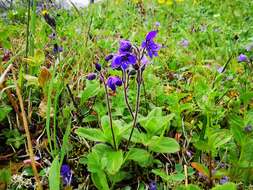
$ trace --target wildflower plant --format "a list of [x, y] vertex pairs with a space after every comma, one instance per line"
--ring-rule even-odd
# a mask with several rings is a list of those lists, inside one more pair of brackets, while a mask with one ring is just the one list
[[[158, 56], [161, 45], [154, 41], [159, 31], [153, 30], [148, 33], [140, 46], [133, 44], [127, 40], [121, 40], [119, 43], [119, 48], [117, 52], [108, 55], [104, 60], [109, 63], [109, 68], [102, 67], [101, 64], [95, 64], [95, 72], [88, 74], [87, 80], [99, 80], [104, 88], [108, 116], [101, 117], [101, 123], [102, 129], [86, 128], [79, 128], [76, 132], [79, 136], [95, 142], [102, 142], [102, 144], [96, 144], [88, 155], [86, 163], [90, 172], [92, 173], [92, 180], [98, 189], [108, 189], [113, 187], [116, 183], [124, 179], [123, 170], [131, 163], [130, 160], [135, 161], [139, 166], [146, 167], [153, 164], [155, 159], [152, 156], [152, 152], [163, 153], [174, 153], [179, 151], [179, 145], [174, 138], [165, 137], [165, 133], [168, 129], [170, 121], [175, 115], [171, 114], [163, 117], [162, 108], [156, 108], [145, 117], [139, 115], [141, 99], [141, 88], [144, 83], [143, 74], [154, 58]], [[129, 114], [133, 121], [129, 122], [120, 120], [114, 120], [111, 99], [121, 93], [123, 90], [124, 101]], [[134, 78], [136, 86], [135, 99], [135, 108], [131, 103], [128, 92], [132, 89], [130, 78]], [[120, 73], [114, 76], [110, 75], [110, 70], [114, 73]], [[141, 146], [135, 144], [143, 144]], [[143, 146], [148, 148], [142, 148]], [[121, 176], [120, 180], [118, 178]]]

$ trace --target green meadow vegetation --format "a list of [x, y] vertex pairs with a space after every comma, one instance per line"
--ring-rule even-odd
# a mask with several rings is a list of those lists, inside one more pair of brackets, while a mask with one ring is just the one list
[[79, 9], [72, 1], [70, 9], [59, 8], [53, 1], [18, 0], [8, 8], [0, 7], [0, 189], [17, 190], [43, 189], [56, 190], [86, 189], [111, 190], [196, 190], [205, 189], [220, 190], [253, 189], [253, 14], [253, 2], [249, 0], [106, 0]]

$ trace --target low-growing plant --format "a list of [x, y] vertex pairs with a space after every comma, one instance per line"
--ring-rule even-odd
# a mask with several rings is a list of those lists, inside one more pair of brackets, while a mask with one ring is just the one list
[[[111, 61], [111, 69], [121, 71], [121, 77], [115, 76], [110, 76], [110, 71], [97, 63], [95, 65], [95, 72], [88, 75], [87, 78], [89, 82], [85, 91], [86, 93], [82, 96], [82, 100], [86, 100], [91, 95], [95, 96], [98, 92], [98, 87], [94, 81], [91, 86], [91, 80], [98, 79], [104, 88], [105, 92], [108, 116], [104, 116], [100, 119], [101, 129], [84, 127], [77, 129], [76, 133], [80, 136], [96, 143], [91, 149], [91, 151], [86, 157], [86, 162], [88, 169], [92, 174], [92, 180], [98, 189], [109, 189], [115, 186], [119, 182], [131, 178], [131, 174], [134, 170], [132, 165], [132, 161], [137, 164], [145, 170], [159, 161], [153, 157], [157, 154], [174, 153], [180, 150], [178, 142], [174, 139], [167, 136], [169, 130], [170, 122], [175, 116], [174, 114], [164, 115], [161, 107], [154, 108], [147, 116], [140, 116], [141, 88], [144, 83], [143, 76], [146, 68], [151, 66], [152, 59], [157, 56], [161, 46], [154, 41], [158, 31], [155, 30], [148, 33], [145, 39], [142, 43], [141, 47], [134, 45], [129, 40], [121, 40], [119, 49], [117, 53], [108, 55], [105, 59], [107, 62]], [[118, 91], [120, 91], [120, 86], [123, 86], [123, 93], [125, 105], [131, 118], [130, 122], [113, 116], [110, 97], [118, 96]], [[130, 78], [134, 78], [136, 86], [135, 101], [135, 108], [130, 104], [128, 94], [132, 86]], [[124, 106], [120, 102], [116, 102], [118, 106]], [[119, 107], [114, 108], [119, 110]]]

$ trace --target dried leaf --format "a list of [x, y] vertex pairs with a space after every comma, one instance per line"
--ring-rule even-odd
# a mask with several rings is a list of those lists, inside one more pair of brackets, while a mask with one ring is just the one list
[[47, 82], [51, 79], [51, 74], [47, 68], [43, 66], [41, 69], [38, 80], [40, 86], [44, 87]]
[[[46, 118], [47, 108], [47, 100], [45, 99], [43, 99], [40, 104], [39, 107], [39, 113], [38, 111], [39, 115], [43, 118]], [[53, 117], [54, 114], [53, 109], [51, 106], [50, 113], [50, 117]]]
[[208, 170], [203, 164], [196, 162], [192, 162], [191, 165], [192, 167], [198, 171], [198, 172], [207, 177], [209, 176]]

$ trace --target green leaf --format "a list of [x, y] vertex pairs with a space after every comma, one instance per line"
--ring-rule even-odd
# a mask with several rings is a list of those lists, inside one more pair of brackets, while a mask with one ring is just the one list
[[0, 182], [3, 182], [7, 184], [11, 181], [11, 173], [10, 169], [4, 169], [0, 170]]
[[60, 160], [60, 165], [62, 165], [63, 160], [65, 156], [69, 150], [69, 136], [70, 136], [72, 123], [70, 122], [72, 121], [70, 118], [66, 128], [63, 138], [63, 141], [60, 154], [61, 155]]
[[153, 173], [156, 175], [160, 176], [164, 181], [169, 181], [180, 182], [184, 180], [185, 178], [184, 174], [182, 173], [173, 174], [167, 175], [164, 171], [157, 169], [153, 169], [152, 172]]
[[112, 148], [104, 144], [97, 144], [92, 148], [92, 152], [90, 152], [87, 156], [87, 160], [85, 162], [87, 163], [88, 171], [92, 172], [93, 173], [99, 172], [103, 170], [106, 166], [107, 162], [104, 158], [108, 157], [106, 156], [107, 152], [111, 152], [112, 150]]
[[227, 183], [223, 185], [219, 185], [211, 189], [214, 190], [236, 190], [237, 188], [236, 184], [235, 184], [231, 182]]
[[100, 172], [92, 173], [91, 172], [91, 177], [94, 184], [97, 188], [99, 190], [108, 190], [110, 189], [108, 185], [107, 179], [105, 173], [102, 171], [98, 171]]
[[140, 166], [145, 167], [151, 164], [152, 162], [152, 158], [149, 152], [143, 149], [135, 148], [131, 148], [128, 153], [127, 156], [126, 160], [132, 160], [138, 163]]
[[0, 121], [3, 121], [8, 114], [12, 109], [10, 106], [4, 105], [6, 106], [0, 106]]
[[27, 82], [27, 86], [33, 86], [31, 85], [38, 86], [39, 86], [38, 77], [37, 77], [30, 75], [24, 75], [24, 78]]
[[230, 118], [229, 116], [229, 123], [231, 127], [230, 128], [232, 134], [237, 143], [239, 143], [241, 146], [245, 137], [245, 135], [242, 130], [242, 126], [244, 126], [244, 123], [242, 118], [237, 115], [233, 114]]
[[162, 153], [174, 153], [180, 150], [180, 147], [178, 143], [175, 139], [167, 137], [161, 137], [153, 136], [151, 140], [149, 141], [148, 146], [150, 150], [155, 152]]
[[100, 88], [100, 86], [98, 81], [87, 81], [86, 88], [82, 91], [80, 95], [81, 97], [81, 102], [80, 102], [82, 106], [89, 98], [96, 96], [99, 92]]
[[220, 130], [213, 132], [209, 135], [208, 133], [208, 140], [211, 148], [212, 147], [214, 149], [218, 148], [223, 145], [230, 141], [230, 140], [232, 137], [232, 135], [228, 132], [230, 131], [225, 129], [221, 130], [220, 128]]
[[85, 127], [81, 128], [78, 128], [76, 132], [76, 134], [89, 140], [93, 141], [102, 142], [106, 142], [106, 139], [103, 132], [102, 133], [101, 129], [88, 128], [84, 128]]
[[177, 190], [202, 190], [196, 185], [190, 184], [186, 187], [187, 186], [180, 186], [175, 189]]
[[60, 188], [60, 166], [58, 157], [55, 157], [55, 159], [53, 161], [49, 171], [49, 189], [52, 190], [59, 190]]
[[92, 151], [92, 152], [88, 154], [87, 159], [87, 163], [88, 171], [92, 173], [96, 173], [99, 172], [103, 170], [103, 166], [101, 162], [101, 159], [103, 155], [102, 155], [95, 151]]
[[129, 179], [131, 176], [129, 172], [124, 171], [120, 171], [118, 172], [114, 175], [110, 176], [110, 180], [114, 182], [115, 183], [117, 183], [123, 180]]
[[163, 171], [159, 169], [153, 169], [151, 172], [160, 177], [164, 180], [167, 181], [169, 180], [169, 176]]
[[194, 145], [197, 149], [204, 151], [209, 152], [211, 148], [210, 147], [207, 141], [201, 140], [199, 140], [195, 142]]
[[123, 163], [123, 153], [120, 149], [120, 151], [113, 151], [107, 152], [106, 157], [107, 163], [106, 167], [109, 174], [114, 175], [119, 171]]
[[183, 168], [182, 164], [175, 164], [175, 168], [176, 172], [179, 172], [177, 173], [183, 172]]
[[249, 167], [253, 167], [253, 148], [252, 150], [253, 144], [253, 140], [250, 140], [248, 141], [244, 144], [242, 148], [239, 162], [240, 166], [241, 167], [245, 168]]
[[[109, 121], [109, 117], [107, 116], [103, 116], [101, 119], [101, 124], [105, 139], [107, 140], [105, 141], [109, 143], [113, 146], [114, 146], [113, 137], [112, 138], [112, 133]], [[120, 143], [121, 139], [123, 135], [120, 131], [120, 126], [124, 125], [123, 124], [123, 123], [117, 120], [113, 120], [112, 124], [113, 126], [114, 135], [116, 142], [116, 144], [117, 148]]]
[[140, 119], [139, 122], [141, 125], [141, 126], [145, 128], [148, 134], [152, 134], [150, 135], [156, 134], [160, 135], [164, 128], [164, 127], [168, 127], [168, 123], [173, 119], [174, 115], [175, 114], [172, 114], [165, 116], [162, 115], [162, 108], [158, 107], [156, 108], [155, 108], [147, 115], [149, 116]]

